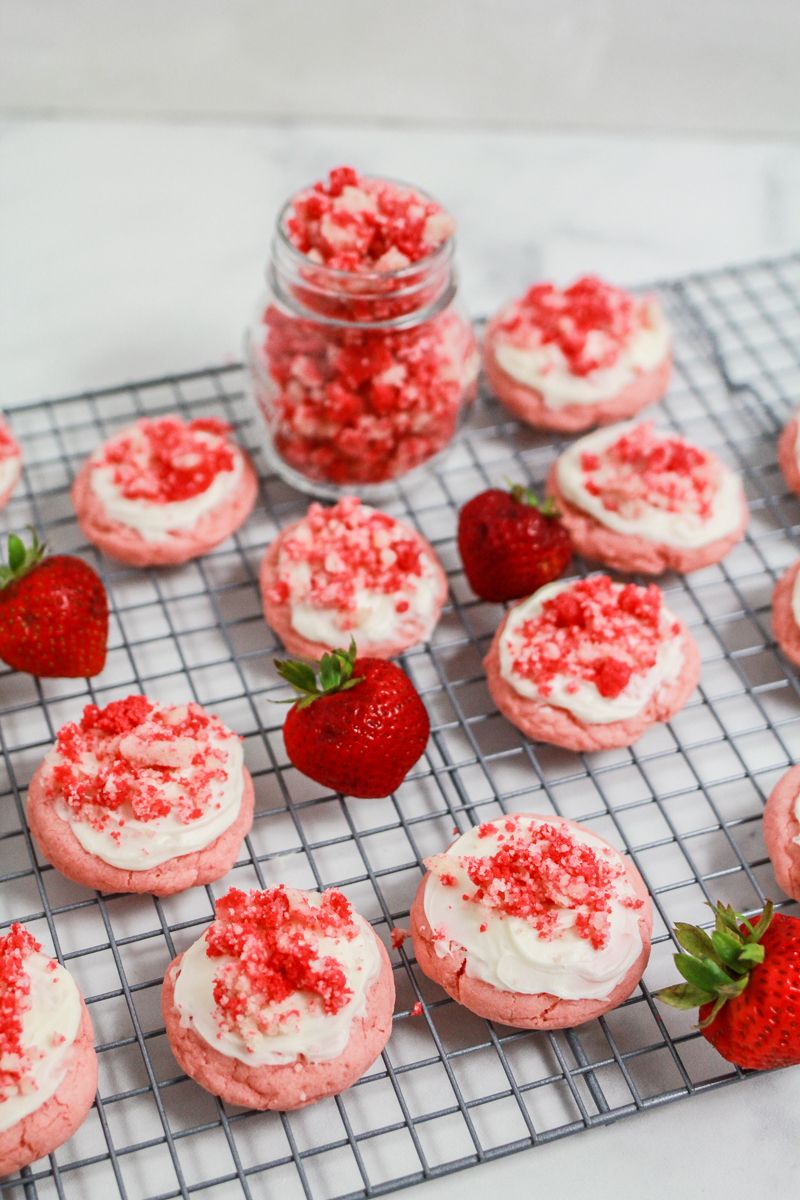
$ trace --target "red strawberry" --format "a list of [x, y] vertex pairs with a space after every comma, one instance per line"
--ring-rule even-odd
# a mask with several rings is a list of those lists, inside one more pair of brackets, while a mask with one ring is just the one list
[[354, 641], [347, 651], [339, 649], [323, 656], [319, 664], [319, 682], [313, 665], [293, 660], [274, 661], [278, 672], [300, 694], [287, 715], [283, 733], [288, 757], [299, 771], [334, 791], [361, 798], [384, 798], [396, 789], [425, 749], [430, 730], [428, 714], [412, 683], [400, 668], [388, 660], [366, 657], [357, 659]]
[[458, 545], [467, 578], [474, 592], [484, 600], [501, 601], [527, 596], [562, 573], [570, 560], [572, 549], [569, 537], [559, 520], [558, 511], [551, 498], [541, 504], [534, 493], [519, 485], [514, 485], [509, 492], [494, 487], [472, 498], [460, 511], [458, 526]]
[[45, 677], [86, 677], [98, 674], [104, 668], [108, 630], [108, 602], [102, 582], [94, 570], [81, 559], [64, 555], [44, 558], [45, 549], [34, 533], [32, 546], [28, 548], [16, 534], [10, 534], [8, 541], [8, 566], [0, 565], [0, 658], [14, 669]]
[[674, 955], [677, 967], [687, 982], [659, 991], [659, 999], [677, 1008], [700, 1007], [700, 1028], [705, 1038], [730, 1062], [747, 1069], [771, 1069], [800, 1063], [800, 919], [784, 914], [774, 914], [772, 902], [767, 902], [755, 924], [721, 903], [715, 906], [716, 928], [710, 935], [697, 927], [679, 922], [674, 929], [680, 945], [688, 952]]

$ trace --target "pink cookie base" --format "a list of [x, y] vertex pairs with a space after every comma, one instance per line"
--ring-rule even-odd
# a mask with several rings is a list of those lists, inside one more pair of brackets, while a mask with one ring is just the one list
[[[316, 660], [333, 648], [325, 644], [312, 642], [296, 632], [291, 625], [290, 607], [288, 603], [278, 603], [269, 599], [268, 591], [277, 582], [277, 566], [282, 540], [302, 522], [298, 521], [287, 527], [267, 549], [264, 555], [260, 570], [260, 584], [265, 622], [280, 638], [289, 654]], [[359, 655], [382, 658], [393, 658], [429, 636], [425, 628], [419, 627], [415, 635], [404, 641], [391, 641], [373, 643], [363, 640], [358, 641]], [[446, 575], [431, 545], [422, 535], [416, 534], [423, 548], [435, 565], [437, 582], [436, 615], [432, 628], [437, 622], [447, 595], [448, 584]], [[342, 645], [346, 645], [349, 639], [348, 633], [342, 632]]]
[[[565, 1000], [548, 993], [530, 994], [501, 990], [468, 974], [466, 967], [466, 950], [459, 948], [440, 957], [436, 952], [424, 908], [424, 892], [428, 875], [423, 876], [411, 908], [410, 925], [416, 959], [422, 971], [441, 986], [452, 998], [477, 1015], [509, 1026], [531, 1029], [559, 1029], [579, 1025], [600, 1016], [621, 1004], [635, 989], [648, 962], [651, 946], [652, 902], [643, 879], [633, 863], [627, 860], [627, 876], [638, 897], [644, 902], [638, 924], [643, 946], [640, 955], [621, 981], [604, 1000]], [[548, 817], [555, 824], [561, 823], [574, 829], [580, 829], [574, 822]]]
[[206, 1090], [230, 1103], [253, 1109], [287, 1111], [304, 1107], [324, 1097], [337, 1094], [355, 1083], [380, 1055], [390, 1035], [395, 997], [393, 971], [385, 948], [375, 934], [381, 961], [380, 973], [370, 987], [365, 1014], [354, 1020], [347, 1045], [341, 1055], [329, 1061], [309, 1061], [301, 1056], [296, 1062], [283, 1065], [254, 1067], [217, 1051], [190, 1027], [182, 1026], [174, 1000], [175, 981], [182, 955], [175, 958], [167, 970], [162, 993], [162, 1006], [167, 1035], [174, 1055], [183, 1070]]
[[0, 1176], [5, 1176], [50, 1153], [70, 1138], [84, 1121], [94, 1100], [97, 1088], [98, 1069], [91, 1020], [85, 1004], [81, 998], [82, 1016], [66, 1075], [55, 1094], [40, 1107], [0, 1134]]
[[18, 459], [18, 468], [12, 482], [2, 491], [0, 491], [0, 509], [4, 508], [7, 504], [17, 487], [21, 476], [22, 468], [22, 460], [20, 456]]
[[784, 428], [779, 438], [777, 456], [784, 478], [790, 490], [796, 494], [800, 494], [800, 468], [798, 464], [797, 445], [798, 425], [796, 417], [792, 417]]
[[150, 869], [142, 871], [131, 871], [112, 866], [83, 848], [68, 824], [57, 815], [53, 804], [47, 798], [42, 781], [43, 766], [39, 766], [29, 785], [27, 812], [29, 826], [46, 860], [66, 877], [81, 885], [107, 892], [139, 893], [166, 896], [215, 881], [225, 874], [235, 863], [243, 840], [252, 825], [254, 806], [254, 788], [249, 772], [243, 768], [244, 784], [240, 811], [234, 823], [205, 849], [176, 857]]
[[680, 632], [684, 650], [684, 664], [680, 678], [652, 696], [643, 711], [628, 720], [605, 723], [585, 724], [567, 710], [559, 707], [538, 703], [519, 694], [501, 675], [499, 656], [500, 639], [508, 619], [507, 615], [494, 637], [484, 662], [489, 690], [500, 712], [529, 738], [579, 752], [598, 751], [629, 746], [654, 724], [668, 720], [683, 707], [697, 684], [700, 676], [700, 655], [696, 643], [682, 623]]
[[800, 666], [800, 630], [795, 619], [792, 606], [792, 596], [796, 577], [800, 569], [800, 559], [781, 576], [775, 587], [772, 599], [772, 626], [774, 635], [785, 656], [794, 664]]
[[237, 530], [250, 514], [257, 496], [258, 481], [249, 458], [240, 450], [243, 460], [243, 473], [235, 492], [216, 508], [199, 519], [190, 530], [170, 532], [161, 542], [148, 542], [130, 527], [110, 519], [90, 484], [91, 469], [88, 462], [84, 464], [73, 482], [71, 496], [80, 527], [86, 538], [110, 558], [132, 566], [151, 566], [179, 564], [205, 554]]
[[569, 404], [556, 408], [548, 406], [542, 393], [515, 380], [503, 370], [497, 361], [493, 349], [494, 323], [489, 324], [484, 345], [484, 371], [491, 388], [503, 404], [514, 416], [536, 428], [572, 433], [582, 431], [597, 425], [604, 425], [631, 417], [660, 399], [666, 392], [672, 368], [671, 354], [653, 369], [638, 376], [615, 395], [604, 400], [585, 404]]
[[607, 527], [566, 499], [559, 489], [555, 464], [550, 471], [546, 487], [547, 494], [556, 501], [576, 552], [588, 559], [600, 562], [623, 572], [657, 575], [670, 569], [683, 574], [703, 568], [721, 560], [744, 535], [749, 517], [747, 505], [743, 500], [740, 522], [730, 534], [699, 547], [683, 548], [649, 541], [639, 536], [620, 533]]
[[768, 798], [763, 817], [763, 836], [778, 884], [785, 893], [796, 900], [800, 900], [800, 845], [792, 840], [800, 835], [800, 824], [795, 813], [795, 803], [800, 792], [800, 766], [793, 766], [781, 777]]

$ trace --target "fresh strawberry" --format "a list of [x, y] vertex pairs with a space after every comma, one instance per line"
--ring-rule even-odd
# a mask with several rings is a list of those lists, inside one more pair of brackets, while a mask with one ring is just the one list
[[289, 711], [284, 726], [284, 740], [288, 756], [297, 769], [324, 786], [352, 797], [384, 798], [396, 789], [423, 752], [430, 732], [430, 721], [421, 699], [403, 671], [390, 661], [371, 657], [357, 658], [355, 642], [348, 648], [323, 655], [318, 668], [297, 660], [274, 661], [278, 672], [301, 695]]
[[570, 560], [572, 553], [570, 538], [559, 520], [558, 510], [551, 498], [541, 503], [533, 492], [519, 485], [513, 485], [509, 491], [493, 488], [474, 496], [460, 511], [458, 526], [458, 546], [467, 578], [474, 592], [484, 600], [501, 601], [527, 596], [562, 573]]
[[696, 926], [680, 923], [675, 926], [676, 937], [686, 952], [674, 955], [677, 967], [686, 982], [659, 991], [659, 999], [677, 1008], [691, 1008], [699, 1005], [700, 1027], [704, 1037], [729, 1061], [743, 1068], [766, 1069], [800, 1064], [800, 918], [774, 913], [772, 902], [767, 902], [755, 924], [721, 902], [712, 907], [716, 917], [715, 929], [710, 935]]
[[104, 668], [108, 630], [108, 603], [102, 581], [89, 565], [77, 557], [62, 555], [45, 558], [45, 549], [34, 532], [32, 545], [28, 548], [16, 534], [10, 534], [8, 541], [8, 565], [0, 565], [0, 658], [14, 669], [45, 677], [86, 677], [98, 674]]

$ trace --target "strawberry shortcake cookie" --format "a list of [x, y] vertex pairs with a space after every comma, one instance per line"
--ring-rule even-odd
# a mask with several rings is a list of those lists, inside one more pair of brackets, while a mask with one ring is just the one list
[[247, 455], [229, 438], [230, 426], [216, 419], [199, 419], [187, 422], [175, 415], [156, 419], [143, 418], [102, 445], [84, 464], [73, 483], [72, 498], [80, 526], [87, 539], [112, 558], [134, 566], [176, 564], [203, 555], [238, 529], [251, 512], [257, 495], [257, 478]]
[[557, 460], [550, 473], [547, 489], [557, 504], [576, 551], [621, 571], [659, 574], [669, 569], [686, 573], [719, 561], [744, 535], [748, 517], [747, 505], [740, 478], [713, 454], [667, 431], [657, 430], [651, 422], [622, 424], [590, 434], [573, 443]]
[[787, 485], [792, 492], [800, 495], [800, 422], [796, 412], [787, 423], [782, 432], [778, 442], [778, 461]]
[[526, 294], [503, 307], [488, 325], [484, 346], [484, 365], [488, 381], [500, 400], [516, 417], [538, 428], [574, 432], [629, 417], [661, 398], [667, 387], [671, 366], [670, 336], [656, 297], [636, 297], [593, 276], [585, 276], [563, 291], [548, 283], [536, 284]]
[[19, 481], [22, 469], [22, 452], [20, 447], [5, 421], [0, 416], [0, 509], [6, 505]]
[[445, 852], [426, 860], [427, 870], [411, 907], [410, 924], [415, 954], [421, 969], [459, 1003], [486, 1019], [522, 1028], [559, 1029], [584, 1023], [623, 1003], [637, 986], [649, 958], [653, 905], [637, 867], [603, 839], [571, 821], [548, 815], [519, 814], [476, 826], [455, 840]]
[[44, 954], [38, 941], [19, 924], [14, 924], [0, 938], [0, 1176], [4, 1176], [52, 1152], [74, 1134], [83, 1122], [93, 1102], [97, 1086], [98, 1071], [91, 1020], [83, 998], [70, 974], [55, 960]]
[[784, 572], [775, 587], [772, 598], [772, 626], [775, 637], [782, 651], [793, 664], [800, 666], [800, 559]]
[[80, 721], [62, 726], [55, 744], [31, 779], [28, 796], [28, 822], [45, 858], [68, 878], [86, 886], [106, 891], [168, 895], [218, 879], [231, 868], [252, 822], [254, 802], [252, 779], [244, 766], [241, 739], [197, 704], [163, 705], [137, 694], [101, 707], [87, 705]]
[[347, 496], [329, 508], [313, 503], [304, 518], [285, 529], [267, 550], [261, 566], [260, 579], [266, 622], [280, 637], [290, 653], [315, 659], [355, 637], [361, 656], [389, 658], [430, 637], [447, 595], [447, 577], [431, 545], [410, 526]]
[[216, 919], [203, 935], [171, 963], [165, 978], [162, 1002], [168, 1040], [181, 1067], [204, 1088], [232, 1104], [263, 1110], [293, 1110], [348, 1088], [374, 1063], [390, 1036], [395, 995], [393, 975], [387, 952], [369, 924], [353, 908], [342, 893], [332, 889], [319, 894], [281, 887], [247, 893], [234, 889], [216, 903]]
[[601, 750], [630, 745], [655, 723], [667, 720], [682, 707], [700, 679], [700, 652], [685, 626], [666, 607], [655, 583], [647, 587], [613, 582], [607, 575], [596, 575], [575, 581], [550, 583], [510, 610], [495, 635], [484, 664], [490, 692], [500, 711], [530, 738], [577, 751]]
[[780, 779], [771, 792], [765, 808], [763, 820], [763, 833], [765, 845], [771, 861], [777, 882], [786, 894], [800, 901], [800, 766], [793, 766]]

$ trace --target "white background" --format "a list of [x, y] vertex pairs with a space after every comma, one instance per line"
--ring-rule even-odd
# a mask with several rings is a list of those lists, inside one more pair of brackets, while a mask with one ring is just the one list
[[[797, 248], [800, 241], [800, 100], [797, 69], [800, 17], [796, 0], [492, 0], [340, 0], [267, 3], [247, 0], [0, 0], [0, 405], [218, 362], [240, 353], [241, 332], [255, 304], [275, 210], [287, 193], [341, 161], [418, 181], [443, 199], [459, 220], [465, 297], [473, 313], [486, 312], [537, 276], [598, 270], [626, 283]], [[725, 1090], [417, 1189], [425, 1200], [482, 1197], [489, 1188], [517, 1197], [660, 1200], [669, 1197], [788, 1197], [798, 1190], [800, 1073], [795, 1070]]]

